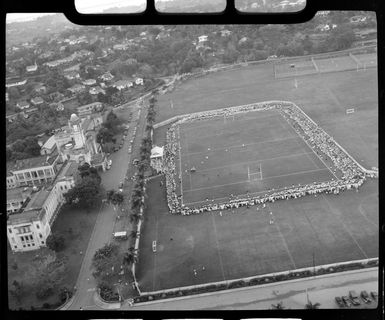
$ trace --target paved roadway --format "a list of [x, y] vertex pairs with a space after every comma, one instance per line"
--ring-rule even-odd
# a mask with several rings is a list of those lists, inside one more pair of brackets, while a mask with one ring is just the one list
[[[271, 305], [282, 301], [284, 306], [291, 309], [304, 309], [307, 302], [306, 289], [310, 300], [313, 304], [317, 302], [321, 303], [321, 308], [337, 308], [333, 297], [337, 296], [348, 295], [348, 290], [356, 290], [359, 294], [361, 290], [374, 291], [378, 291], [378, 268], [372, 268], [368, 269], [356, 270], [335, 274], [325, 275], [314, 278], [301, 279], [285, 282], [268, 284], [256, 287], [252, 287], [242, 288], [190, 297], [178, 298], [180, 300], [164, 300], [161, 302], [153, 302], [150, 304], [136, 305], [129, 307], [126, 303], [120, 310], [195, 310], [199, 309], [206, 310], [263, 310], [270, 309]], [[377, 307], [373, 304], [361, 306], [363, 307]]]
[[[95, 306], [93, 296], [96, 287], [96, 283], [92, 275], [91, 265], [94, 252], [106, 243], [110, 241], [113, 232], [116, 215], [116, 213], [110, 205], [104, 204], [99, 210], [97, 219], [92, 233], [89, 242], [87, 249], [84, 255], [83, 261], [76, 284], [76, 292], [72, 301], [64, 309], [76, 310], [89, 308]], [[125, 140], [122, 148], [117, 152], [112, 154], [110, 157], [113, 161], [111, 169], [101, 174], [102, 180], [102, 184], [106, 190], [113, 189], [118, 189], [119, 184], [125, 177], [128, 167], [131, 162], [131, 157], [127, 151], [130, 144], [131, 136], [133, 128], [130, 128], [130, 133]], [[146, 119], [145, 120], [146, 113], [143, 109], [140, 114], [137, 131], [132, 148], [136, 153], [141, 143], [142, 133], [145, 127]], [[132, 173], [132, 165], [130, 165], [130, 173]], [[132, 180], [127, 181], [132, 185]]]

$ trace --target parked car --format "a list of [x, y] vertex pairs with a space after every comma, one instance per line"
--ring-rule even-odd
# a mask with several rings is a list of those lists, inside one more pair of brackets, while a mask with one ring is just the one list
[[133, 165], [138, 165], [139, 161], [138, 159], [134, 159], [133, 161]]
[[364, 302], [368, 304], [369, 303], [371, 303], [371, 299], [369, 297], [369, 293], [368, 295], [367, 291], [363, 290], [365, 291], [361, 291], [361, 297]]
[[345, 306], [345, 305], [342, 299], [340, 298], [342, 297], [335, 297], [335, 300], [338, 306], [342, 308]]
[[353, 304], [353, 305], [357, 306], [361, 304], [359, 298], [359, 297], [355, 290], [351, 290], [350, 292], [349, 290], [349, 296]]
[[377, 301], [378, 297], [378, 293], [374, 291], [373, 291], [370, 293], [373, 299]]
[[119, 151], [119, 147], [116, 146], [114, 149], [115, 152]]
[[112, 159], [109, 159], [108, 162], [107, 162], [110, 167], [112, 164]]
[[342, 299], [344, 303], [347, 307], [351, 307], [352, 305], [352, 304], [349, 298], [347, 297], [349, 296], [342, 296]]

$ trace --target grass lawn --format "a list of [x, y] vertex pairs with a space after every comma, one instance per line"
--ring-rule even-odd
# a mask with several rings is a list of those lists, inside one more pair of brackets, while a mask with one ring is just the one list
[[[52, 233], [64, 236], [65, 240], [65, 249], [57, 254], [57, 259], [66, 258], [67, 269], [60, 285], [65, 286], [71, 290], [75, 285], [80, 268], [83, 260], [83, 256], [80, 252], [84, 253], [87, 247], [97, 216], [97, 211], [88, 213], [84, 211], [76, 210], [67, 208], [63, 208], [52, 227]], [[15, 279], [26, 284], [30, 283], [28, 267], [32, 259], [37, 255], [43, 256], [51, 251], [47, 248], [43, 249], [24, 253], [9, 254], [9, 285]], [[23, 298], [19, 306], [28, 309], [32, 306], [39, 307], [45, 302], [53, 303], [57, 301], [57, 291], [53, 296], [46, 300], [41, 301], [36, 298], [34, 289], [32, 287]], [[11, 267], [15, 260], [19, 268], [14, 271]], [[11, 300], [10, 307], [15, 306], [15, 302]]]
[[[369, 179], [358, 191], [348, 191], [335, 195], [307, 196], [296, 200], [278, 201], [265, 207], [238, 208], [233, 215], [229, 209], [221, 216], [218, 211], [199, 215], [183, 216], [168, 214], [165, 189], [160, 187], [161, 176], [148, 182], [145, 218], [142, 233], [137, 277], [142, 291], [157, 290], [243, 277], [309, 266], [313, 265], [313, 256], [316, 265], [374, 257], [378, 257], [378, 180]], [[273, 65], [267, 64], [213, 74], [188, 81], [170, 93], [159, 97], [157, 105], [157, 122], [162, 121], [176, 115], [271, 100], [286, 100], [294, 102], [366, 168], [378, 165], [378, 103], [377, 70], [371, 67], [365, 71], [345, 71], [310, 75], [297, 77], [297, 87], [293, 78], [275, 79]], [[208, 194], [221, 197], [221, 184], [242, 182], [248, 170], [242, 162], [262, 163], [264, 177], [300, 172], [304, 166], [308, 170], [322, 169], [316, 158], [299, 157], [292, 161], [282, 158], [291, 154], [306, 153], [306, 146], [281, 122], [273, 117], [266, 119], [262, 118], [227, 121], [225, 130], [223, 119], [206, 125], [204, 121], [181, 128], [182, 164], [199, 168], [206, 175], [182, 176], [186, 202], [200, 200]], [[256, 191], [268, 187], [268, 180], [258, 185], [234, 184], [234, 192], [242, 193], [252, 187]], [[164, 145], [167, 126], [155, 130], [155, 144]], [[276, 141], [262, 148], [256, 145], [280, 139], [284, 142]], [[157, 240], [157, 253], [152, 253], [152, 243]], [[355, 108], [355, 113], [347, 115], [346, 108]], [[273, 182], [278, 185], [286, 183], [286, 178]], [[274, 218], [274, 224], [269, 224], [271, 211]], [[233, 152], [222, 151], [234, 147]], [[282, 159], [273, 161], [274, 155]], [[196, 277], [192, 269], [198, 270]]]
[[[166, 289], [244, 277], [313, 266], [313, 255], [317, 265], [368, 258], [378, 257], [378, 180], [370, 180], [360, 190], [358, 194], [354, 191], [348, 191], [338, 195], [310, 196], [288, 201], [278, 201], [263, 208], [262, 206], [236, 209], [234, 214], [229, 210], [223, 212], [222, 217], [218, 211], [199, 215], [185, 216], [168, 214], [164, 190], [159, 187], [160, 177], [149, 181], [148, 188], [149, 195], [142, 234], [137, 277], [142, 291], [149, 291]], [[152, 252], [152, 243], [157, 240], [157, 253]], [[269, 225], [270, 213], [273, 212], [274, 224]], [[197, 269], [197, 276], [194, 276], [193, 269]]]
[[[225, 119], [223, 117], [180, 125], [181, 142], [181, 162], [177, 161], [176, 167], [182, 169], [183, 204], [193, 207], [206, 201], [219, 200], [235, 195], [262, 193], [274, 188], [276, 189], [301, 184], [329, 181], [334, 177], [332, 173], [279, 113], [275, 110], [250, 112]], [[192, 167], [196, 167], [196, 172], [189, 172]]]

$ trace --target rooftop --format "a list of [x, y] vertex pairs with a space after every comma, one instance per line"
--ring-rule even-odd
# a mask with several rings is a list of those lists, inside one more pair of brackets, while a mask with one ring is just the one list
[[32, 188], [18, 187], [20, 188], [8, 189], [7, 190], [7, 201], [16, 200], [22, 200], [27, 198], [32, 192]]
[[55, 155], [47, 156], [45, 155], [21, 160], [11, 161], [7, 162], [7, 172], [11, 171], [14, 172], [21, 170], [38, 167], [49, 166], [53, 164], [57, 157], [57, 154], [53, 154]]
[[77, 176], [78, 168], [79, 164], [75, 161], [68, 161], [65, 165], [60, 172], [57, 177], [58, 180], [63, 178], [74, 177], [76, 174]]
[[48, 138], [42, 147], [43, 148], [52, 149], [55, 144], [55, 136], [52, 136]]
[[39, 209], [38, 210], [34, 210], [24, 211], [20, 213], [10, 214], [8, 218], [7, 224], [11, 224], [13, 225], [25, 223], [35, 221], [40, 219], [41, 215], [44, 211]]
[[24, 210], [25, 212], [31, 210], [40, 209], [43, 207], [44, 203], [48, 197], [50, 193], [50, 191], [46, 189], [43, 189], [38, 192], [35, 193], [32, 197], [30, 201], [27, 205]]

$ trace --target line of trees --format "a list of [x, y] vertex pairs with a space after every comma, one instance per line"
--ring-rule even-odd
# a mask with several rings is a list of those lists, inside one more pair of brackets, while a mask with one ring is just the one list
[[100, 204], [101, 192], [101, 178], [96, 168], [91, 167], [87, 162], [78, 168], [78, 173], [80, 178], [76, 180], [75, 186], [66, 193], [64, 195], [67, 204], [79, 208], [88, 210], [96, 207]]

